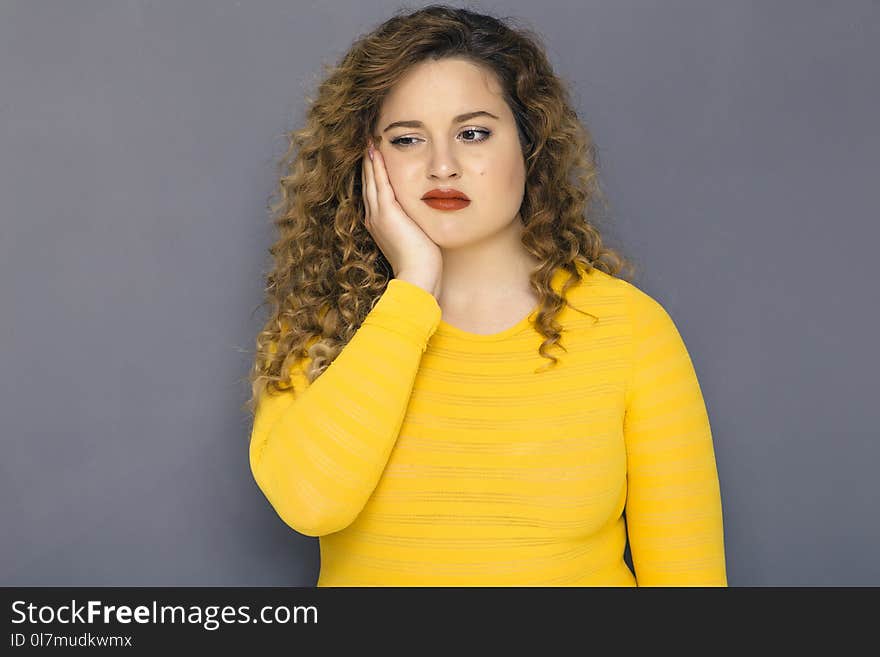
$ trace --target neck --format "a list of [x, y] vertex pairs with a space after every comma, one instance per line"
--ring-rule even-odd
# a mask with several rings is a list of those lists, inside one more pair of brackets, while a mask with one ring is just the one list
[[443, 267], [437, 295], [438, 303], [444, 310], [462, 311], [501, 304], [507, 300], [533, 296], [529, 283], [530, 274], [540, 262], [526, 251], [521, 241], [523, 227], [518, 215], [507, 227], [482, 241], [453, 249], [442, 249]]

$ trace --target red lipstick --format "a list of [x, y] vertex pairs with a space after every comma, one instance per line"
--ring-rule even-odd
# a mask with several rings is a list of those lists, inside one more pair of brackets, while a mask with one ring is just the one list
[[458, 210], [468, 206], [471, 200], [462, 192], [453, 188], [440, 189], [438, 188], [429, 191], [422, 196], [422, 200], [431, 207], [438, 210]]

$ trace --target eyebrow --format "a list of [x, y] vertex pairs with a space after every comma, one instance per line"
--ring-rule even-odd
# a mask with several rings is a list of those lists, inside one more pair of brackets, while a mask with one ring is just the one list
[[[480, 110], [462, 114], [455, 117], [454, 116], [453, 123], [460, 123], [478, 116], [487, 116], [496, 119], [500, 118], [484, 110]], [[395, 127], [414, 127], [412, 128], [424, 127], [424, 125], [421, 121], [413, 120], [409, 120], [405, 121], [399, 121], [389, 124], [383, 131], [383, 133]]]

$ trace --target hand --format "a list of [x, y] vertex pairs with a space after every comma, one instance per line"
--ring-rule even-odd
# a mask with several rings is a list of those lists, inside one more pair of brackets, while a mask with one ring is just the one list
[[387, 173], [381, 153], [374, 148], [372, 160], [367, 152], [363, 158], [362, 173], [362, 185], [365, 208], [365, 226], [392, 267], [395, 277], [410, 281], [435, 295], [442, 268], [442, 257], [440, 249], [406, 213], [397, 201]]

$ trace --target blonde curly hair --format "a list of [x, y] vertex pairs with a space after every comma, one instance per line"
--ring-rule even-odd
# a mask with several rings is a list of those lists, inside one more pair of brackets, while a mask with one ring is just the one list
[[[502, 86], [505, 100], [515, 116], [526, 167], [525, 192], [520, 212], [524, 226], [521, 243], [543, 264], [531, 275], [530, 285], [541, 300], [534, 327], [544, 338], [538, 353], [556, 363], [548, 348], [560, 342], [561, 328], [554, 318], [566, 306], [565, 291], [592, 267], [613, 275], [634, 265], [603, 243], [596, 219], [597, 203], [601, 209], [608, 206], [598, 182], [598, 152], [589, 132], [579, 121], [564, 83], [555, 75], [535, 33], [530, 28], [515, 28], [494, 17], [444, 5], [432, 5], [407, 13], [402, 10], [354, 43], [338, 64], [329, 68], [308, 108], [305, 127], [286, 134], [290, 144], [279, 165], [281, 171], [278, 202], [269, 205], [279, 236], [269, 249], [275, 263], [266, 275], [265, 298], [258, 308], [271, 303], [271, 314], [256, 338], [256, 353], [249, 377], [252, 397], [243, 406], [253, 415], [262, 395], [291, 389], [295, 367], [312, 383], [347, 345], [394, 275], [390, 265], [364, 226], [364, 208], [359, 170], [369, 136], [373, 134], [382, 100], [412, 65], [430, 59], [463, 58], [494, 72]], [[558, 295], [551, 285], [553, 273], [560, 266], [570, 274]]]

